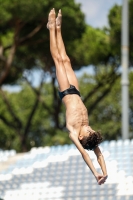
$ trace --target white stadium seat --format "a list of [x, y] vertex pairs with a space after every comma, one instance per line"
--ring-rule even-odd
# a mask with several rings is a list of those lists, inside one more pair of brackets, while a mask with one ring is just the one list
[[[52, 200], [89, 200], [87, 199], [96, 200], [133, 200], [133, 140], [125, 140], [124, 142], [120, 140], [118, 141], [106, 141], [102, 143], [100, 147], [104, 155], [107, 164], [108, 174], [109, 176], [106, 183], [102, 186], [97, 185], [96, 181], [89, 169], [84, 162], [81, 156], [77, 150], [74, 145], [70, 145], [46, 147], [32, 148], [30, 152], [25, 153], [22, 158], [17, 161], [13, 164], [10, 164], [9, 167], [4, 170], [0, 171], [0, 198], [6, 200]], [[4, 159], [7, 160], [12, 156], [17, 155], [15, 150], [5, 151], [0, 150], [1, 162], [4, 162]], [[89, 150], [89, 154], [94, 164], [99, 172], [100, 169], [95, 156], [93, 152]]]

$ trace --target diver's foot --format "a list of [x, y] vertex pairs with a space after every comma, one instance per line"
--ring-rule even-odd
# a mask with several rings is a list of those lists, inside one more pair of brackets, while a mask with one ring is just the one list
[[56, 19], [56, 28], [59, 29], [61, 28], [62, 18], [61, 8], [58, 13], [58, 15]]
[[55, 25], [56, 17], [55, 19], [56, 16], [54, 7], [50, 12], [48, 18], [47, 28], [50, 30], [53, 29], [55, 29]]

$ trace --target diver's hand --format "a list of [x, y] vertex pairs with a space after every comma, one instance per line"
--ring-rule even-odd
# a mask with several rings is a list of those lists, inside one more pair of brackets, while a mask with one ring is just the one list
[[95, 176], [96, 179], [99, 185], [104, 184], [108, 176], [107, 175], [105, 176], [101, 174], [97, 173]]

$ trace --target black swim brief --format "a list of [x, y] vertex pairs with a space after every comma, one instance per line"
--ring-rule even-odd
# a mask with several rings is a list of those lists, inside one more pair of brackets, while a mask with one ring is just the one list
[[59, 96], [62, 101], [62, 99], [63, 97], [69, 94], [76, 94], [80, 96], [80, 92], [74, 87], [76, 86], [70, 85], [70, 88], [67, 89], [61, 92], [59, 90]]

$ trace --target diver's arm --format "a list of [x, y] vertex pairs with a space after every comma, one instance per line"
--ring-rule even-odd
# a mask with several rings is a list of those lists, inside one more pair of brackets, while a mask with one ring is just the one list
[[96, 177], [98, 174], [90, 158], [88, 154], [85, 150], [80, 143], [77, 135], [72, 133], [70, 133], [69, 136], [70, 138], [73, 142], [81, 154], [83, 158], [87, 165], [90, 169], [94, 175]]
[[96, 147], [94, 150], [95, 153], [97, 157], [97, 160], [100, 166], [103, 173], [103, 176], [106, 177], [107, 177], [107, 173], [106, 164], [105, 163], [103, 153], [102, 155], [101, 151], [99, 147]]
[[102, 176], [104, 175], [99, 174], [96, 170], [88, 154], [85, 150], [80, 143], [76, 134], [70, 133], [69, 136], [70, 138], [73, 142], [81, 154], [88, 167], [89, 167], [96, 179], [99, 185], [104, 184], [105, 180], [106, 179]]

